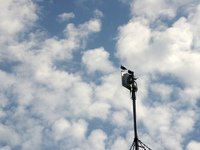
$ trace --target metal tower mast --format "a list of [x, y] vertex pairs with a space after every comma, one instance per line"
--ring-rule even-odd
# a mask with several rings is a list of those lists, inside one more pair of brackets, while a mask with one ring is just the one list
[[137, 78], [135, 78], [134, 73], [134, 72], [130, 70], [129, 69], [127, 73], [126, 71], [127, 69], [123, 66], [121, 64], [121, 67], [122, 85], [123, 86], [128, 89], [130, 90], [132, 96], [133, 106], [133, 116], [134, 132], [134, 139], [132, 144], [129, 150], [134, 150], [134, 146], [135, 148], [135, 150], [139, 150], [139, 147], [143, 148], [144, 150], [149, 149], [147, 150], [152, 150], [148, 147], [138, 139], [137, 128], [136, 110], [136, 93], [138, 89], [136, 81]]

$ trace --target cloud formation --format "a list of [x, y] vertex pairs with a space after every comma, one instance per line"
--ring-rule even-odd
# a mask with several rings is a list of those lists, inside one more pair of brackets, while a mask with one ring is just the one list
[[[30, 149], [65, 149], [78, 150], [85, 149], [89, 150], [128, 149], [132, 141], [132, 103], [129, 96], [129, 92], [121, 86], [120, 72], [115, 63], [111, 60], [109, 51], [105, 47], [88, 48], [87, 43], [93, 35], [101, 32], [103, 24], [101, 18], [105, 15], [99, 10], [95, 10], [92, 18], [78, 25], [69, 22], [63, 30], [62, 37], [50, 36], [37, 26], [37, 20], [40, 16], [36, 1], [10, 0], [2, 3], [0, 11], [0, 80], [1, 84], [0, 91], [0, 139], [1, 149]], [[139, 88], [137, 95], [137, 110], [139, 133], [139, 139], [153, 149], [166, 149], [189, 150], [199, 148], [199, 140], [185, 138], [196, 130], [195, 126], [199, 120], [199, 77], [200, 73], [199, 66], [200, 55], [199, 50], [200, 45], [199, 40], [199, 16], [200, 6], [198, 1], [179, 1], [170, 3], [164, 0], [160, 1], [156, 0], [151, 2], [143, 0], [137, 1], [121, 1], [129, 5], [132, 17], [127, 23], [119, 27], [115, 54], [120, 62], [129, 68], [133, 68], [139, 79], [137, 80]], [[73, 12], [61, 14], [59, 18], [63, 21], [74, 17]]]
[[114, 71], [114, 68], [112, 64], [109, 60], [109, 53], [105, 51], [103, 47], [100, 47], [100, 48], [92, 50], [89, 50], [83, 53], [82, 61], [85, 66], [86, 66], [89, 73], [91, 73], [96, 71], [100, 71], [104, 73], [110, 73]]
[[[193, 131], [196, 120], [197, 122], [196, 105], [200, 95], [195, 92], [199, 87], [199, 75], [200, 73], [198, 68], [200, 56], [198, 42], [195, 40], [199, 38], [196, 33], [198, 32], [194, 26], [198, 24], [198, 19], [193, 20], [200, 17], [198, 14], [199, 10], [199, 5], [193, 6], [197, 2], [180, 2], [175, 5], [167, 4], [167, 1], [154, 1], [149, 4], [147, 1], [134, 1], [132, 4], [133, 15], [136, 16], [125, 25], [119, 28], [119, 39], [117, 45], [117, 52], [116, 54], [123, 63], [123, 64], [127, 64], [132, 68], [140, 75], [147, 75], [144, 82], [148, 81], [146, 87], [149, 92], [143, 93], [147, 95], [145, 99], [143, 95], [142, 104], [139, 103], [139, 116], [147, 116], [151, 114], [148, 119], [146, 118], [142, 121], [149, 131], [151, 136], [162, 141], [165, 148], [170, 149], [176, 148], [177, 149], [183, 149], [182, 144], [184, 140], [183, 136]], [[183, 13], [185, 16], [179, 18], [175, 18], [177, 11], [183, 7], [187, 3], [191, 3]], [[170, 25], [165, 24], [163, 20], [163, 16], [176, 20]], [[151, 148], [156, 149], [165, 149], [155, 145]], [[145, 111], [140, 113], [140, 107], [146, 107], [141, 111]], [[153, 102], [153, 107], [149, 105], [149, 101]], [[194, 9], [190, 10], [192, 5]], [[163, 81], [162, 85], [159, 81]], [[182, 109], [186, 107], [186, 111]]]
[[59, 20], [60, 22], [67, 21], [70, 19], [75, 17], [74, 13], [70, 12], [71, 13], [65, 13], [58, 15]]
[[36, 9], [36, 5], [30, 0], [26, 1], [19, 0], [21, 1], [2, 1], [1, 4], [1, 8], [0, 23], [1, 21], [0, 27], [1, 35], [4, 35], [5, 37], [5, 34], [13, 35], [21, 31], [26, 31], [27, 28], [33, 25], [33, 24], [36, 20], [38, 17], [35, 13]]
[[[65, 38], [61, 39], [57, 37], [47, 37], [46, 33], [42, 31], [30, 32], [31, 26], [35, 26], [35, 22], [38, 17], [35, 4], [31, 1], [22, 1], [16, 2], [12, 1], [4, 2], [0, 19], [3, 20], [1, 24], [1, 38], [4, 39], [1, 43], [1, 52], [0, 56], [2, 65], [2, 70], [0, 71], [1, 89], [1, 127], [0, 132], [2, 136], [1, 141], [5, 145], [4, 149], [48, 149], [54, 146], [62, 150], [65, 142], [70, 143], [69, 139], [76, 140], [81, 140], [85, 139], [88, 123], [83, 119], [71, 120], [73, 116], [80, 116], [85, 111], [90, 108], [91, 117], [96, 117], [94, 108], [96, 103], [90, 107], [91, 102], [92, 89], [89, 84], [83, 82], [80, 76], [66, 71], [58, 69], [56, 64], [63, 62], [69, 63], [73, 57], [73, 51], [85, 46], [88, 38], [91, 34], [101, 30], [101, 22], [99, 18], [94, 18], [76, 27], [72, 24], [67, 25], [63, 32]], [[91, 133], [91, 137], [101, 133], [102, 131]], [[110, 108], [105, 104], [100, 102], [100, 106]], [[68, 146], [71, 150], [74, 145]], [[25, 8], [21, 11], [21, 5]], [[16, 23], [13, 24], [13, 16]], [[8, 10], [8, 12], [5, 20], [5, 15]], [[14, 39], [10, 36], [17, 36]], [[24, 35], [24, 31], [29, 34]], [[101, 138], [105, 138], [104, 133]], [[20, 11], [19, 15], [15, 14]], [[21, 41], [21, 36], [24, 39]], [[62, 143], [59, 146], [58, 142]]]

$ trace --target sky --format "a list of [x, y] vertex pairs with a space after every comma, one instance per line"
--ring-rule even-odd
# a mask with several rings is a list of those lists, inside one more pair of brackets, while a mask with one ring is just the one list
[[200, 0], [178, 0], [174, 1], [168, 0], [0, 0], [0, 106], [0, 150], [113, 150], [125, 150], [130, 148], [134, 138], [132, 113], [133, 109], [129, 90], [121, 86], [121, 64], [134, 72], [137, 78], [138, 90], [136, 94], [137, 114], [138, 136], [140, 140], [153, 150], [199, 150], [200, 144], [200, 27]]

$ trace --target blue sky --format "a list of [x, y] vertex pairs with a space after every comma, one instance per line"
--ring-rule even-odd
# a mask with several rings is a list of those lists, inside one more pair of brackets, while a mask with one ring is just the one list
[[137, 93], [137, 109], [138, 135], [140, 140], [154, 150], [199, 150], [200, 144], [200, 91], [200, 68], [200, 27], [200, 2], [196, 0], [185, 1], [179, 0], [175, 1], [159, 0], [150, 1], [146, 0], [57, 0], [6, 0], [1, 0], [0, 11], [0, 121], [0, 150], [33, 150], [37, 149], [48, 150], [52, 149], [69, 150], [116, 150], [129, 149], [133, 140], [132, 102], [129, 91], [121, 86], [120, 65], [122, 64], [135, 72], [139, 89]]

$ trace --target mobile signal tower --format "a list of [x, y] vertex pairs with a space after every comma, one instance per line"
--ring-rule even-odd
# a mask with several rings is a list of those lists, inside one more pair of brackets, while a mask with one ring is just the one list
[[145, 150], [151, 150], [150, 148], [143, 143], [138, 139], [137, 129], [136, 112], [136, 93], [138, 90], [137, 84], [136, 81], [137, 78], [135, 78], [134, 73], [133, 71], [129, 70], [123, 66], [121, 64], [121, 70], [122, 86], [123, 86], [128, 89], [130, 90], [131, 94], [132, 98], [131, 96], [133, 103], [133, 115], [134, 131], [134, 139], [132, 144], [129, 150], [139, 150], [139, 148], [143, 148]]

